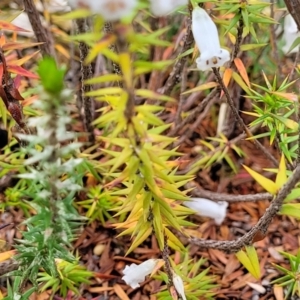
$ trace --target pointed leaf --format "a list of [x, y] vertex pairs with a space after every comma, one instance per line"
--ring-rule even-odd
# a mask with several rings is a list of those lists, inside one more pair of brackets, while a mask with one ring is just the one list
[[275, 182], [278, 189], [279, 189], [285, 184], [287, 180], [286, 169], [286, 165], [284, 155], [282, 154], [279, 166], [279, 169], [276, 177], [276, 181]]
[[[232, 69], [228, 68], [226, 68], [223, 75], [223, 81], [225, 86], [228, 87], [230, 80], [232, 76], [232, 71], [233, 73]], [[222, 89], [220, 97], [221, 99], [224, 94], [224, 92]]]
[[253, 276], [257, 279], [259, 279], [261, 275], [260, 272], [260, 267], [256, 250], [255, 249], [253, 246], [246, 246], [246, 253], [242, 250], [235, 254], [238, 259], [243, 265], [251, 274]]
[[0, 29], [12, 31], [21, 32], [31, 32], [29, 31], [14, 25], [8, 22], [2, 20], [2, 22], [0, 19]]
[[250, 86], [250, 82], [249, 80], [247, 71], [243, 63], [240, 58], [235, 58], [234, 61], [235, 65], [237, 68], [241, 76], [246, 83], [249, 88]]
[[25, 77], [36, 79], [39, 79], [39, 76], [33, 73], [32, 72], [25, 69], [20, 66], [14, 65], [8, 65], [7, 68], [8, 71], [12, 73], [21, 75]]
[[244, 165], [243, 166], [252, 177], [267, 191], [273, 195], [275, 195], [277, 192], [277, 187], [275, 183], [271, 180], [267, 178], [256, 172], [248, 167]]
[[216, 82], [209, 82], [198, 86], [183, 93], [181, 94], [184, 95], [189, 94], [195, 92], [201, 91], [213, 88], [218, 86], [218, 83]]

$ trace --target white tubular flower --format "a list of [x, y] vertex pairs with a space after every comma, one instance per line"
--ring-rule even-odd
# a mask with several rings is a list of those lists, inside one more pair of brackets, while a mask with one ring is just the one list
[[85, 8], [89, 9], [93, 12], [99, 14], [103, 17], [105, 21], [116, 21], [130, 14], [133, 10], [137, 4], [137, 0], [100, 0], [102, 1], [96, 0], [68, 0], [71, 7], [74, 8]]
[[224, 65], [224, 63], [230, 60], [230, 55], [228, 51], [220, 47], [219, 38], [217, 28], [215, 24], [206, 12], [205, 10], [199, 7], [195, 7], [192, 13], [192, 29], [194, 37], [196, 44], [199, 49], [201, 53], [200, 57], [196, 61], [198, 70], [205, 71], [210, 69], [213, 67], [219, 67]]
[[187, 300], [185, 294], [184, 288], [184, 284], [182, 278], [178, 275], [175, 273], [174, 273], [172, 278], [174, 286], [177, 292], [180, 296], [182, 299], [183, 300]]
[[151, 0], [150, 3], [150, 8], [153, 15], [158, 16], [162, 16], [166, 15], [170, 13], [180, 6], [189, 4], [188, 3], [188, 0]]
[[186, 201], [185, 200], [184, 205], [196, 211], [197, 215], [207, 217], [213, 218], [215, 222], [218, 226], [219, 225], [223, 222], [226, 215], [226, 211], [228, 204], [227, 202], [223, 201], [215, 202], [207, 199], [201, 198], [190, 198], [190, 201]]
[[158, 261], [157, 259], [150, 259], [138, 265], [134, 264], [134, 263], [129, 266], [126, 266], [124, 270], [123, 271], [124, 275], [122, 278], [126, 283], [126, 284], [131, 286], [131, 288], [136, 288], [140, 286], [139, 283], [145, 281], [145, 277], [150, 274], [151, 274], [154, 269], [155, 268]]
[[289, 14], [285, 17], [284, 22], [284, 26], [283, 39], [285, 43], [285, 44], [282, 49], [285, 54], [290, 53], [295, 53], [298, 51], [298, 47], [296, 47], [289, 52], [290, 49], [295, 40], [299, 37], [300, 37], [300, 33], [298, 30], [296, 22], [290, 14]]

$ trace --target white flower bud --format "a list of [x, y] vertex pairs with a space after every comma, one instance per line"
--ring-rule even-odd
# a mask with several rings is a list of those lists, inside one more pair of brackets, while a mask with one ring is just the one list
[[300, 33], [298, 30], [296, 22], [290, 14], [289, 14], [285, 17], [284, 22], [284, 26], [283, 39], [285, 43], [285, 44], [282, 49], [285, 54], [290, 53], [295, 53], [298, 51], [298, 47], [296, 47], [289, 52], [290, 49], [295, 40], [299, 37], [300, 37]]
[[182, 278], [178, 275], [175, 273], [174, 273], [172, 278], [174, 286], [177, 292], [180, 296], [182, 299], [183, 300], [187, 300], [185, 294], [184, 288], [184, 284]]
[[151, 274], [155, 267], [156, 267], [158, 260], [156, 259], [150, 259], [138, 265], [134, 264], [134, 263], [129, 266], [126, 266], [124, 270], [123, 271], [124, 275], [122, 278], [126, 283], [126, 284], [131, 286], [131, 288], [136, 288], [140, 286], [139, 283], [145, 281], [145, 277], [150, 274]]
[[180, 6], [189, 4], [188, 3], [188, 0], [151, 0], [150, 3], [151, 12], [156, 16], [162, 16], [166, 15], [170, 13]]
[[207, 199], [201, 198], [190, 198], [190, 201], [186, 201], [185, 200], [184, 205], [196, 211], [197, 215], [207, 217], [213, 218], [215, 222], [218, 226], [219, 225], [223, 222], [226, 215], [226, 211], [228, 204], [227, 202], [223, 201], [215, 202]]
[[202, 71], [208, 70], [214, 67], [219, 67], [224, 65], [224, 63], [230, 60], [230, 55], [228, 51], [220, 47], [219, 38], [217, 28], [215, 24], [206, 12], [205, 10], [199, 7], [195, 7], [193, 11], [192, 16], [192, 29], [194, 37], [196, 44], [199, 49], [201, 53], [200, 57], [196, 61], [198, 69]]

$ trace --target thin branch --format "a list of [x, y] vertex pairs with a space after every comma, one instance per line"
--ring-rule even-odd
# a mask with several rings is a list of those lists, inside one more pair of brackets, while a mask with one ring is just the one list
[[300, 165], [298, 165], [290, 177], [285, 185], [280, 189], [278, 193], [274, 198], [269, 207], [265, 212], [258, 222], [252, 229], [239, 239], [231, 241], [225, 241], [207, 240], [195, 238], [193, 237], [189, 239], [190, 243], [197, 245], [203, 248], [210, 248], [217, 249], [230, 252], [236, 252], [242, 249], [244, 246], [252, 244], [258, 236], [265, 236], [267, 232], [269, 226], [273, 218], [280, 210], [282, 206], [284, 200], [291, 191], [300, 180]]
[[233, 203], [236, 202], [254, 202], [273, 199], [273, 195], [269, 193], [262, 193], [243, 195], [235, 195], [223, 193], [219, 193], [201, 189], [197, 186], [191, 182], [186, 185], [186, 188], [189, 189], [194, 188], [191, 192], [192, 196], [197, 197], [206, 198], [213, 201], [224, 201]]
[[[163, 89], [163, 94], [167, 95], [171, 95], [170, 94], [175, 85], [180, 82], [181, 78], [181, 74], [188, 57], [189, 56], [185, 55], [178, 59], [174, 66], [172, 71], [169, 76]], [[194, 40], [191, 28], [191, 18], [189, 15], [187, 22], [187, 27], [184, 44], [182, 50], [180, 54], [181, 55], [187, 51], [188, 50], [192, 48], [192, 43], [193, 45]], [[190, 15], [191, 15], [192, 8], [189, 5]]]
[[287, 7], [290, 14], [291, 14], [295, 21], [297, 25], [298, 29], [299, 32], [300, 30], [300, 0], [284, 0], [285, 3]]
[[[273, 59], [276, 61], [274, 62], [279, 62], [279, 57], [277, 44], [276, 31], [276, 27], [274, 23], [271, 23], [270, 26], [271, 35], [270, 42], [271, 40], [272, 53]], [[271, 0], [270, 5], [270, 16], [273, 20], [274, 19], [275, 13], [275, 5], [276, 1], [275, 0]], [[281, 64], [277, 64], [279, 75], [281, 75], [282, 74], [281, 69]]]
[[[112, 23], [108, 22], [107, 21], [104, 25], [104, 32], [108, 34], [113, 33], [113, 30]], [[123, 75], [122, 74], [119, 64], [113, 61], [112, 62], [113, 70], [115, 74], [119, 75]], [[113, 52], [117, 54], [118, 53], [117, 48], [115, 44], [111, 44], [109, 47], [109, 49]], [[123, 87], [123, 83], [121, 81], [117, 81], [117, 85], [122, 88]]]
[[215, 98], [208, 102], [202, 113], [199, 115], [194, 123], [186, 129], [184, 133], [180, 137], [174, 144], [174, 147], [176, 147], [183, 143], [184, 142], [189, 138], [190, 138], [195, 131], [203, 120], [208, 114], [211, 108], [211, 107], [220, 99], [215, 97]]
[[230, 68], [232, 67], [234, 63], [234, 59], [238, 56], [240, 48], [240, 47], [242, 40], [243, 31], [244, 27], [244, 24], [243, 19], [241, 14], [239, 21], [239, 23], [237, 29], [237, 37], [234, 50], [233, 53], [233, 55], [230, 62]]
[[[217, 81], [224, 92], [225, 95], [228, 103], [236, 119], [245, 132], [248, 137], [253, 137], [252, 133], [251, 132], [244, 122], [234, 104], [234, 102], [230, 95], [228, 90], [223, 81], [219, 72], [216, 68], [212, 68], [213, 71], [216, 77]], [[274, 166], [278, 167], [278, 162], [275, 157], [273, 157], [257, 139], [252, 139], [252, 140], [257, 147], [257, 148], [261, 150], [264, 155], [274, 164]]]
[[23, 0], [25, 11], [27, 13], [29, 20], [34, 32], [38, 42], [44, 43], [39, 46], [41, 50], [43, 56], [52, 56], [56, 61], [56, 53], [55, 51], [53, 38], [51, 33], [48, 29], [43, 26], [40, 17], [39, 12], [38, 12], [34, 3], [33, 0]]
[[182, 120], [181, 115], [183, 109], [183, 105], [185, 101], [185, 95], [183, 95], [184, 92], [186, 88], [187, 80], [187, 63], [185, 63], [183, 69], [181, 81], [181, 93], [178, 106], [177, 109], [175, 117], [175, 121], [174, 122], [175, 126], [179, 124]]
[[[89, 79], [93, 77], [92, 67], [91, 63], [85, 64], [84, 62], [89, 53], [89, 48], [86, 43], [80, 41], [79, 46], [80, 59], [81, 73], [81, 86], [80, 95], [82, 106], [84, 111], [83, 118], [85, 129], [89, 134], [88, 138], [90, 143], [95, 143], [94, 128], [92, 124], [94, 116], [94, 111], [93, 98], [84, 94], [92, 90], [92, 85], [85, 84], [85, 80]], [[76, 19], [77, 30], [78, 34], [82, 34], [88, 32], [88, 26], [86, 18]]]
[[182, 122], [175, 126], [175, 128], [171, 130], [168, 134], [168, 136], [173, 136], [177, 135], [178, 131], [184, 127], [186, 125], [194, 121], [194, 120], [199, 113], [203, 111], [211, 99], [218, 93], [218, 89], [216, 88], [209, 93], [209, 94], [189, 115], [189, 116], [185, 118]]

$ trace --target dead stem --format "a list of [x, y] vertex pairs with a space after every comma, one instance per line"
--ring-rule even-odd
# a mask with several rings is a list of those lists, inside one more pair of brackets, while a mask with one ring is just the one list
[[[244, 122], [242, 118], [240, 117], [239, 113], [234, 104], [233, 100], [230, 95], [228, 90], [223, 81], [219, 72], [216, 68], [212, 68], [213, 71], [216, 77], [217, 81], [224, 92], [225, 96], [226, 96], [227, 102], [231, 109], [236, 119], [241, 127], [245, 132], [248, 138], [253, 136], [251, 132]], [[258, 149], [260, 149], [263, 154], [272, 162], [275, 167], [278, 167], [278, 162], [275, 157], [273, 157], [271, 153], [270, 154], [261, 143], [256, 139], [252, 139], [251, 141], [256, 145]]]
[[269, 207], [265, 212], [263, 216], [259, 219], [258, 223], [248, 232], [240, 238], [236, 240], [230, 241], [205, 240], [192, 237], [189, 240], [189, 242], [203, 248], [211, 248], [221, 250], [228, 252], [237, 252], [243, 248], [244, 246], [252, 244], [258, 236], [264, 237], [266, 234], [269, 226], [275, 215], [280, 211], [283, 201], [299, 181], [300, 179], [300, 165], [298, 165], [291, 176], [283, 187], [279, 191], [277, 195], [274, 198]]

